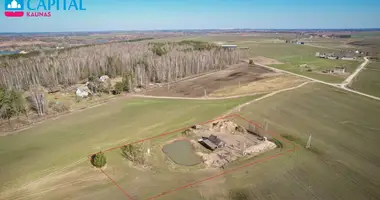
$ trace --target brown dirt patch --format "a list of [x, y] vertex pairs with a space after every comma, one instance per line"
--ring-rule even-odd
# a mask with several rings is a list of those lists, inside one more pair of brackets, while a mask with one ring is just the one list
[[168, 87], [164, 86], [147, 91], [144, 92], [145, 95], [158, 96], [166, 96], [189, 97], [201, 97], [205, 96], [205, 89], [207, 94], [207, 95], [212, 93], [217, 90], [224, 87], [234, 85], [244, 84], [263, 79], [269, 75], [267, 74], [275, 74], [274, 72], [265, 68], [258, 66], [251, 66], [246, 63], [240, 63], [242, 64], [235, 65], [225, 70], [220, 71], [206, 75], [200, 77], [182, 81], [172, 84]]
[[208, 96], [212, 97], [235, 96], [255, 93], [259, 93], [270, 92], [296, 86], [305, 81], [305, 79], [302, 79], [295, 76], [285, 75], [276, 75], [278, 76], [274, 76], [266, 78], [253, 82], [245, 84], [241, 84], [240, 87], [236, 85], [226, 87], [216, 90]]
[[278, 61], [274, 59], [269, 58], [261, 56], [257, 56], [249, 59], [252, 59], [254, 63], [257, 63], [265, 65], [279, 64], [283, 64], [283, 63]]

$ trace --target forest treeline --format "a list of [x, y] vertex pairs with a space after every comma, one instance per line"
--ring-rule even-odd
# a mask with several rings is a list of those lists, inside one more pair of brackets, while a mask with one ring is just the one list
[[221, 70], [229, 65], [238, 63], [241, 58], [245, 56], [241, 50], [227, 50], [206, 42], [190, 41], [182, 41], [180, 42], [162, 42], [116, 43], [78, 48], [67, 51], [59, 51], [45, 55], [41, 54], [37, 56], [14, 59], [3, 59], [0, 64], [0, 87], [5, 88], [10, 88], [21, 91], [29, 91], [31, 86], [39, 85], [48, 89], [59, 87], [65, 87], [82, 82], [90, 77], [98, 77], [102, 75], [107, 75], [110, 77], [123, 76], [128, 75], [135, 87], [139, 86], [143, 87], [150, 83], [160, 83], [173, 81], [188, 76], [215, 70]]

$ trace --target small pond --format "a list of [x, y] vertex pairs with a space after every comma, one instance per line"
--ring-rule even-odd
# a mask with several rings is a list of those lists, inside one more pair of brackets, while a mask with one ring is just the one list
[[18, 51], [0, 51], [0, 55], [6, 55], [17, 54], [20, 52]]
[[177, 140], [169, 144], [166, 144], [163, 148], [163, 152], [167, 154], [168, 156], [174, 163], [185, 166], [191, 166], [196, 165], [201, 163], [202, 161], [201, 157], [195, 154], [194, 149], [194, 148], [190, 142], [190, 141], [184, 139], [182, 140]]

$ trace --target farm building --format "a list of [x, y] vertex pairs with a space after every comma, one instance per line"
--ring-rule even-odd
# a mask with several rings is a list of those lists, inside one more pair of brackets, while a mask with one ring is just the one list
[[316, 51], [315, 56], [321, 58], [333, 59], [350, 60], [356, 60], [357, 58], [358, 57], [354, 54], [356, 53], [346, 52], [340, 52], [324, 53], [317, 52]]
[[203, 137], [197, 141], [205, 147], [211, 150], [214, 150], [221, 147], [224, 147], [226, 143], [220, 139], [216, 136], [215, 135], [211, 135], [208, 137]]
[[208, 139], [209, 140], [213, 143], [219, 147], [223, 147], [225, 146], [225, 142], [220, 139], [216, 136], [211, 134]]
[[221, 45], [222, 48], [231, 49], [237, 48], [237, 45]]
[[333, 72], [336, 73], [342, 73], [340, 74], [346, 73], [346, 68], [342, 67], [337, 67], [333, 69]]
[[206, 138], [201, 138], [203, 139], [199, 139], [198, 142], [204, 146], [204, 147], [213, 151], [213, 150], [217, 149], [217, 145], [216, 145]]
[[346, 68], [342, 67], [336, 67], [332, 69], [326, 69], [321, 72], [325, 73], [331, 73], [342, 74], [346, 73]]

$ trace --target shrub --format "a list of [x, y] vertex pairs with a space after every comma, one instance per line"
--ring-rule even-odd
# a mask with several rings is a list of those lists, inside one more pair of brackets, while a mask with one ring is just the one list
[[244, 133], [246, 132], [245, 128], [239, 125], [234, 129], [239, 132]]
[[187, 129], [183, 131], [182, 134], [184, 136], [188, 136], [192, 134], [194, 132], [190, 129]]
[[48, 108], [52, 108], [56, 103], [55, 101], [49, 101], [48, 104]]
[[145, 162], [145, 154], [143, 148], [144, 147], [140, 144], [128, 144], [130, 145], [126, 145], [121, 148], [121, 153], [123, 157], [137, 164], [144, 164]]
[[115, 86], [114, 87], [114, 94], [119, 94], [124, 91], [128, 92], [130, 91], [133, 84], [134, 84], [133, 79], [133, 73], [128, 73], [127, 75], [123, 76], [123, 78], [121, 82], [116, 82]]
[[94, 166], [98, 168], [104, 167], [106, 165], [107, 161], [105, 156], [103, 152], [99, 152], [99, 153], [93, 155], [91, 161], [93, 165]]
[[283, 148], [283, 145], [281, 141], [275, 138], [272, 138], [268, 140], [276, 144], [277, 148]]
[[56, 102], [53, 106], [52, 104], [52, 110], [59, 113], [68, 111], [70, 110], [70, 106], [66, 104], [57, 102], [57, 104]]
[[249, 62], [249, 64], [254, 64], [254, 63], [252, 59], [250, 59]]
[[0, 88], [0, 116], [2, 119], [6, 119], [9, 121], [11, 117], [21, 114], [27, 114], [25, 104], [24, 98], [23, 98], [21, 93], [14, 90], [7, 90]]
[[123, 82], [116, 82], [115, 86], [114, 87], [114, 94], [119, 94], [124, 91], [124, 86]]

